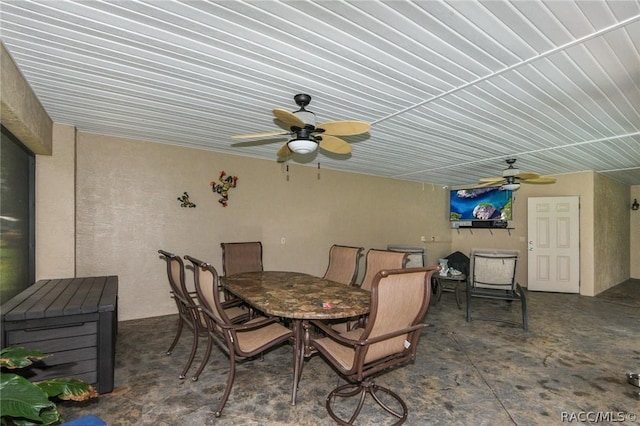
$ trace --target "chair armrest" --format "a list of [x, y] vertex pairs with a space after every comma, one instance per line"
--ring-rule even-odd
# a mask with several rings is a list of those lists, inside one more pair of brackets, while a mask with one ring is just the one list
[[369, 339], [361, 340], [355, 340], [344, 337], [339, 333], [332, 329], [322, 322], [317, 320], [312, 320], [309, 322], [321, 330], [326, 333], [328, 337], [343, 344], [353, 346], [364, 346], [380, 342], [386, 340], [421, 329], [427, 326], [427, 324], [421, 323], [414, 326], [395, 331], [384, 335]]
[[423, 328], [427, 326], [427, 324], [421, 323], [414, 326], [395, 331], [384, 335], [369, 339], [366, 339], [357, 343], [358, 345], [363, 346], [372, 344], [376, 343], [396, 337], [400, 335], [406, 334]]
[[237, 299], [227, 300], [223, 302], [221, 302], [222, 307], [226, 309], [227, 308], [239, 306], [243, 305], [245, 303], [240, 299], [239, 298]]
[[314, 325], [316, 327], [321, 330], [329, 337], [337, 341], [346, 345], [354, 346], [354, 347], [358, 345], [359, 341], [347, 338], [343, 336], [339, 333], [332, 329], [323, 322], [319, 320], [310, 320], [310, 324]]
[[279, 320], [275, 317], [268, 317], [263, 320], [255, 322], [239, 324], [220, 324], [221, 328], [230, 330], [239, 331], [246, 331], [264, 327], [265, 326], [276, 322]]
[[182, 297], [178, 294], [172, 291], [171, 293], [171, 297], [180, 301], [187, 307], [190, 308], [199, 308], [199, 304], [197, 303], [197, 299], [190, 298], [187, 300]]

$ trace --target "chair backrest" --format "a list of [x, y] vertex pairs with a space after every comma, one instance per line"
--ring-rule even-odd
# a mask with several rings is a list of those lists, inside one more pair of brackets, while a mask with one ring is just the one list
[[219, 278], [217, 272], [213, 266], [196, 258], [186, 255], [185, 258], [193, 264], [194, 278], [197, 296], [202, 309], [206, 311], [208, 317], [218, 325], [232, 324], [231, 320], [226, 314], [220, 300]]
[[186, 285], [185, 280], [184, 263], [180, 257], [172, 253], [162, 250], [157, 250], [165, 259], [167, 266], [167, 273], [171, 291], [180, 298], [187, 300], [190, 299]]
[[263, 271], [262, 256], [262, 246], [261, 242], [235, 242], [233, 243], [221, 243], [222, 253], [223, 272], [225, 276], [246, 272]]
[[481, 288], [501, 290], [515, 290], [516, 286], [516, 281], [515, 277], [517, 264], [520, 252], [516, 250], [490, 249], [471, 249], [471, 271], [470, 284], [472, 288]]
[[157, 250], [165, 259], [167, 266], [167, 274], [171, 289], [171, 293], [176, 304], [179, 315], [194, 329], [194, 332], [203, 332], [206, 326], [205, 320], [198, 307], [197, 304], [189, 292], [186, 286], [184, 263], [180, 257], [172, 253], [162, 250]]
[[348, 285], [353, 285], [357, 276], [358, 270], [358, 264], [360, 256], [363, 250], [363, 247], [356, 247], [337, 245], [333, 245], [330, 249], [328, 266], [323, 278], [333, 281]]
[[[436, 267], [416, 268], [389, 270], [384, 270], [377, 273], [372, 283], [370, 312], [367, 324], [359, 340], [373, 340], [385, 336], [390, 337], [369, 345], [363, 360], [365, 364], [380, 360], [391, 355], [402, 355], [404, 358], [414, 356], [420, 335], [420, 330], [424, 326], [421, 322], [427, 312], [431, 296], [431, 277]], [[387, 336], [395, 333], [394, 337]]]
[[401, 269], [405, 267], [407, 262], [409, 253], [405, 252], [398, 252], [385, 250], [371, 249], [367, 253], [365, 274], [360, 287], [370, 291], [373, 280], [377, 273], [382, 270], [390, 270]]

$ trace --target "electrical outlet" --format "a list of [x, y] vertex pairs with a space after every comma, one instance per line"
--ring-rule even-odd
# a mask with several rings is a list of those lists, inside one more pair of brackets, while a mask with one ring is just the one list
[[425, 236], [421, 236], [420, 238], [421, 242], [425, 242], [426, 241], [426, 237]]
[[287, 244], [286, 243], [286, 239], [285, 237], [281, 237], [281, 245]]

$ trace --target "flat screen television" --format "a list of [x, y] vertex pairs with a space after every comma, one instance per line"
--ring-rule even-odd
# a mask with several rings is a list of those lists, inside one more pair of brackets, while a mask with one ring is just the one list
[[499, 186], [494, 187], [450, 190], [450, 221], [455, 221], [498, 220], [505, 221], [512, 220], [512, 191], [508, 190], [504, 190]]

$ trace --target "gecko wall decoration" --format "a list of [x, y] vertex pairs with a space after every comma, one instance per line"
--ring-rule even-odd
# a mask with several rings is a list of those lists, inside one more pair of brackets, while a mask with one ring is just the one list
[[217, 201], [224, 207], [226, 207], [228, 203], [228, 192], [231, 188], [235, 188], [237, 184], [238, 176], [227, 176], [225, 171], [221, 171], [219, 179], [220, 183], [216, 183], [215, 181], [210, 182], [213, 192], [221, 195], [221, 198]]
[[177, 200], [181, 203], [181, 207], [186, 208], [195, 208], [196, 204], [191, 202], [189, 199], [189, 195], [185, 190], [182, 197], [178, 197]]

